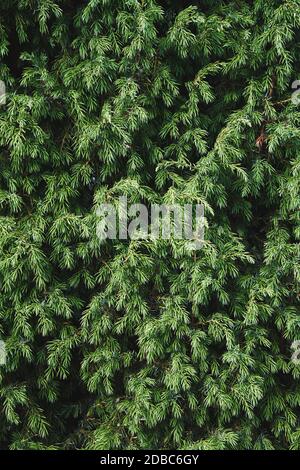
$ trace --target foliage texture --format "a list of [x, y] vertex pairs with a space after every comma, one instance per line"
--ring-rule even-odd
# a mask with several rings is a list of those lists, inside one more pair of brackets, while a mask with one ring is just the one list
[[[6, 343], [8, 363], [0, 367], [0, 448], [7, 449], [299, 449], [300, 366], [291, 361], [291, 343], [300, 338], [300, 108], [291, 101], [292, 82], [300, 78], [300, 0], [257, 0], [253, 1], [105, 0], [0, 0], [0, 76], [7, 88], [6, 104], [0, 107], [0, 336]], [[100, 244], [96, 232], [96, 207], [103, 202], [115, 202], [124, 194], [130, 203], [203, 203], [207, 224], [203, 249], [191, 254], [184, 240], [110, 240]]]

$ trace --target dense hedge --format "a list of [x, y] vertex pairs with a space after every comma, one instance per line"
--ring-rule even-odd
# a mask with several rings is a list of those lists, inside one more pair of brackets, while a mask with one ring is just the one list
[[[0, 337], [6, 344], [7, 362], [0, 366], [0, 448], [21, 449], [169, 449], [300, 449], [299, 413], [300, 393], [300, 365], [291, 360], [291, 344], [300, 337], [300, 109], [294, 81], [300, 78], [300, 1], [257, 0], [253, 1], [105, 0], [0, 0], [0, 78], [6, 86], [6, 103], [0, 106]], [[192, 253], [184, 240], [108, 240], [100, 244], [96, 231], [96, 209], [101, 202], [116, 202], [123, 194], [129, 202], [204, 203], [207, 223], [204, 248]]]

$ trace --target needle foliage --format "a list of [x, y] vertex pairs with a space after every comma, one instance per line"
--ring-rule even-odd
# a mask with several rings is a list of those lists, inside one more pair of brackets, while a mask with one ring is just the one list
[[[0, 0], [0, 78], [6, 85], [6, 103], [0, 105], [0, 339], [6, 343], [7, 362], [0, 366], [0, 448], [14, 449], [299, 449], [300, 365], [291, 360], [293, 340], [300, 340], [300, 100], [292, 99], [292, 83], [300, 77], [300, 0], [257, 0], [253, 1], [105, 0]], [[100, 244], [96, 229], [98, 204], [115, 201], [126, 195], [129, 203], [203, 203], [206, 217], [205, 243], [202, 249], [191, 254], [185, 240], [108, 240]]]

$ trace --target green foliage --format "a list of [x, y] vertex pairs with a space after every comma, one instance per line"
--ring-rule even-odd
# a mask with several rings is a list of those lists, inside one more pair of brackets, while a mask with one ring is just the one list
[[[7, 101], [0, 108], [0, 337], [6, 342], [8, 362], [0, 368], [0, 448], [16, 449], [299, 449], [300, 366], [291, 361], [291, 343], [300, 338], [300, 108], [291, 102], [292, 82], [300, 77], [300, 0], [184, 1], [164, 0], [0, 0], [0, 79], [6, 83]], [[96, 235], [96, 207], [102, 202], [117, 202], [120, 195], [127, 195], [129, 203], [198, 202], [204, 203], [207, 222], [204, 247], [194, 254], [187, 250], [185, 240], [109, 240], [101, 244]]]

